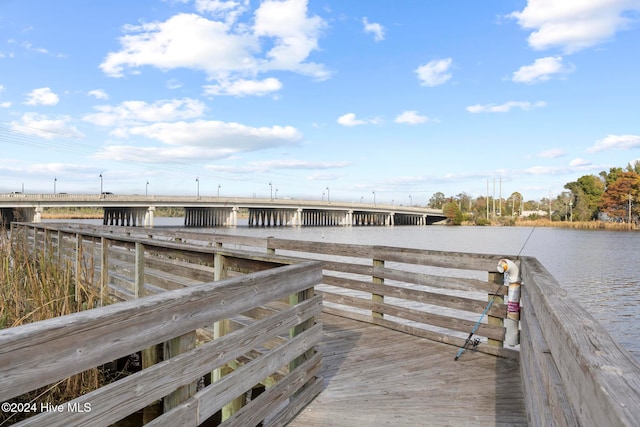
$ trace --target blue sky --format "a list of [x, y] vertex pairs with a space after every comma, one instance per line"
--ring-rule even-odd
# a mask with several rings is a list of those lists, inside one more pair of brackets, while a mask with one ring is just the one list
[[544, 0], [444, 1], [246, 0], [34, 1], [2, 0], [0, 10], [0, 192], [53, 193], [85, 193], [99, 193], [102, 173], [104, 190], [120, 194], [139, 194], [202, 195], [265, 197], [277, 189], [277, 197], [320, 199], [329, 187], [330, 199], [371, 202], [374, 194], [379, 203], [424, 204], [436, 191], [452, 197], [464, 191], [477, 198], [501, 179], [503, 197], [518, 190], [528, 201], [559, 194], [567, 182], [640, 159], [640, 0]]

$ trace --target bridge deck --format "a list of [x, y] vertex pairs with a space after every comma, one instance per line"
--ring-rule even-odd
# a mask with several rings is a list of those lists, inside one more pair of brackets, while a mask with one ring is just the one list
[[323, 365], [321, 373], [324, 379], [324, 390], [288, 425], [298, 427], [387, 425], [402, 426], [435, 425], [440, 426], [480, 425], [485, 426], [527, 426], [522, 387], [519, 370], [519, 361], [502, 359], [471, 351], [465, 352], [458, 361], [454, 361], [457, 348], [376, 326], [323, 313], [324, 335], [320, 348], [323, 354]]

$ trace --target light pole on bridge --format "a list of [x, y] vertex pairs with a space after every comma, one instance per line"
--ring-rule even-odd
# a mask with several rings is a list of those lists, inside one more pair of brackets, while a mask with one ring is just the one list
[[412, 205], [412, 196], [410, 195], [409, 194], [410, 204], [409, 206], [411, 207]]
[[57, 177], [54, 177], [54, 182], [53, 193], [55, 196], [56, 192], [56, 187]]
[[270, 190], [270, 199], [273, 200], [273, 189], [272, 182], [269, 182]]
[[196, 177], [195, 182], [196, 180], [197, 186], [197, 197], [199, 200], [200, 195], [199, 197], [199, 177]]
[[373, 197], [374, 206], [376, 205], [375, 192], [376, 191], [372, 191]]
[[103, 192], [103, 177], [102, 173], [99, 174], [100, 182], [100, 193], [102, 196]]
[[326, 187], [327, 193], [327, 202], [330, 203], [330, 191], [329, 187]]
[[146, 183], [145, 192], [145, 196], [148, 196], [148, 190], [149, 182], [147, 179]]
[[220, 191], [221, 185], [219, 184], [217, 188], [217, 197], [220, 197]]

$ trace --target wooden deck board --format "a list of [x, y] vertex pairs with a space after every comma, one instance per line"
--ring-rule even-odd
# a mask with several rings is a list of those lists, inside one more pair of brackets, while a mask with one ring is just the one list
[[527, 426], [518, 360], [509, 360], [471, 351], [465, 352], [458, 361], [453, 361], [458, 348], [373, 325], [323, 313], [321, 320], [324, 325], [324, 338], [320, 347], [323, 354], [323, 366], [320, 374], [324, 380], [324, 389], [288, 426], [296, 427], [393, 425], [398, 426], [453, 426], [470, 425], [493, 426]]

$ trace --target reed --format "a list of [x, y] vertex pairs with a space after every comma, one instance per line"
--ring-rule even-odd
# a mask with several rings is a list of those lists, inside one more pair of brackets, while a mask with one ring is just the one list
[[[70, 261], [59, 262], [51, 256], [40, 251], [36, 254], [30, 253], [25, 243], [17, 239], [12, 242], [7, 232], [0, 232], [0, 329], [14, 327], [55, 317], [94, 307], [99, 304], [99, 296], [92, 284], [85, 279], [94, 276], [86, 271], [81, 274], [82, 280], [77, 281], [73, 265]], [[94, 368], [14, 399], [11, 402], [34, 403], [38, 409], [42, 403], [56, 405], [84, 394], [101, 386], [104, 382], [104, 375], [100, 369]], [[13, 414], [0, 412], [0, 425], [8, 425], [24, 418], [27, 414]], [[84, 264], [82, 269], [94, 267]], [[79, 289], [76, 294], [76, 285]]]
[[565, 228], [580, 229], [595, 229], [618, 230], [635, 230], [637, 229], [634, 224], [629, 225], [628, 223], [597, 221], [550, 221], [547, 219], [540, 219], [538, 220], [519, 220], [514, 224], [518, 226], [534, 227], [532, 226], [543, 227]]

